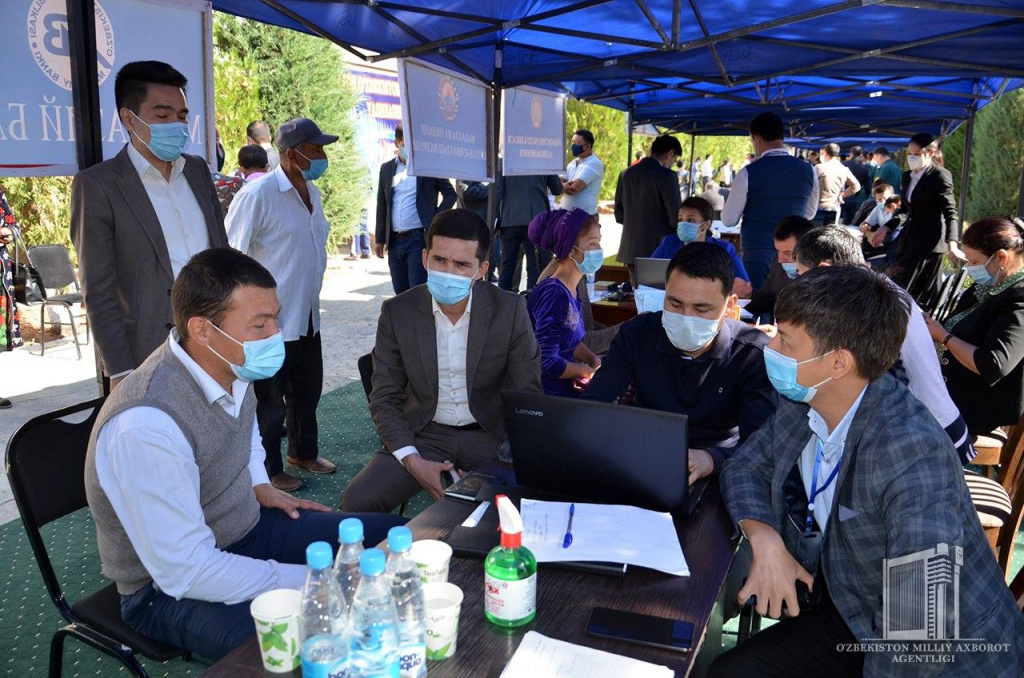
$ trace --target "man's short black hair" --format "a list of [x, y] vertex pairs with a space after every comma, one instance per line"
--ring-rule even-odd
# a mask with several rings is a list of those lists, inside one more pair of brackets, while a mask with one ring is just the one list
[[902, 201], [900, 196], [891, 196], [885, 200], [884, 205], [886, 207], [895, 205], [898, 210], [902, 205]]
[[893, 191], [893, 187], [889, 184], [884, 182], [884, 180], [874, 186], [872, 190], [873, 194], [883, 194], [887, 191]]
[[636, 151], [634, 155], [636, 159], [640, 159], [644, 157], [644, 155], [643, 151]]
[[691, 196], [682, 202], [681, 207], [685, 207], [695, 209], [700, 213], [702, 223], [711, 220], [713, 215], [713, 206], [707, 199], [697, 196]]
[[152, 84], [161, 85], [167, 85], [180, 88], [184, 91], [187, 85], [187, 80], [184, 75], [168, 64], [160, 61], [138, 61], [128, 63], [118, 71], [115, 81], [115, 103], [118, 111], [125, 107], [138, 115], [141, 106], [147, 95], [148, 85]]
[[861, 266], [836, 266], [817, 268], [800, 276], [783, 289], [776, 298], [775, 315], [777, 322], [791, 324], [802, 328], [812, 338], [817, 355], [840, 349], [847, 349], [854, 357], [859, 375], [869, 380], [880, 378], [898, 360], [904, 340], [911, 308], [908, 298], [886, 277]]
[[813, 229], [798, 239], [793, 255], [794, 259], [808, 268], [813, 269], [826, 262], [836, 266], [845, 265], [864, 266], [865, 262], [860, 243], [844, 227], [828, 226], [820, 226]]
[[776, 241], [785, 241], [794, 236], [798, 242], [806, 233], [815, 228], [815, 224], [811, 221], [805, 218], [793, 215], [785, 217], [777, 224], [773, 236]]
[[858, 145], [853, 145], [849, 150], [849, 155], [851, 159], [857, 158], [863, 155], [863, 150], [862, 146]]
[[580, 136], [585, 142], [587, 144], [593, 147], [595, 140], [595, 138], [592, 132], [586, 129], [579, 129], [575, 131], [574, 136]]
[[754, 117], [751, 121], [749, 127], [749, 131], [751, 135], [758, 135], [765, 141], [772, 141], [784, 139], [784, 125], [782, 120], [777, 114], [770, 112], [763, 112]]
[[269, 158], [266, 150], [261, 146], [253, 144], [241, 147], [238, 153], [238, 164], [242, 169], [249, 170], [260, 170], [266, 168], [269, 164]]
[[237, 288], [244, 286], [252, 286], [264, 289], [276, 289], [276, 282], [272, 274], [256, 260], [232, 248], [225, 247], [207, 249], [192, 257], [179, 273], [172, 286], [171, 295], [172, 314], [179, 337], [183, 340], [188, 338], [188, 322], [190, 318], [198, 316], [207, 318], [218, 327], [224, 316], [230, 309], [232, 295]]
[[394, 139], [395, 143], [400, 141], [404, 141], [404, 131], [402, 123], [398, 123], [395, 128]]
[[839, 157], [840, 153], [840, 148], [838, 144], [834, 143], [829, 143], [822, 146], [820, 150], [828, 155], [833, 158]]
[[258, 144], [270, 143], [272, 137], [269, 125], [265, 121], [259, 120], [251, 122], [247, 127], [246, 132], [248, 137]]
[[682, 155], [682, 147], [680, 141], [675, 137], [671, 135], [660, 135], [653, 141], [651, 149], [651, 156], [661, 155], [670, 152], [675, 152], [677, 157]]
[[491, 242], [491, 234], [485, 220], [477, 213], [467, 209], [457, 208], [438, 213], [432, 220], [427, 233], [426, 242], [427, 251], [432, 248], [433, 238], [437, 236], [473, 241], [477, 243], [477, 257], [481, 264], [488, 259], [488, 255]]
[[890, 153], [886, 147], [880, 146], [874, 150], [874, 154], [876, 154], [885, 157], [889, 157]]
[[724, 248], [714, 243], [694, 242], [683, 246], [670, 261], [666, 274], [666, 284], [674, 271], [692, 278], [711, 280], [720, 283], [724, 296], [728, 298], [732, 293], [735, 277], [734, 265], [731, 258]]

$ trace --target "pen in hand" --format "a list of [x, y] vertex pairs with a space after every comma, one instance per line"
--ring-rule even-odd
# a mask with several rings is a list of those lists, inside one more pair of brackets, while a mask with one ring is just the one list
[[572, 533], [572, 528], [575, 510], [575, 505], [571, 502], [569, 509], [569, 514], [568, 521], [562, 547], [567, 548], [571, 545], [573, 540]]

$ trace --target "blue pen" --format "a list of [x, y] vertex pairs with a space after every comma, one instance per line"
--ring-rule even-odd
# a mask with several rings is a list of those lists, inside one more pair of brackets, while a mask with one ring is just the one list
[[571, 545], [573, 540], [572, 533], [572, 528], [575, 511], [575, 507], [574, 503], [571, 503], [569, 509], [569, 516], [565, 535], [562, 547], [567, 548]]

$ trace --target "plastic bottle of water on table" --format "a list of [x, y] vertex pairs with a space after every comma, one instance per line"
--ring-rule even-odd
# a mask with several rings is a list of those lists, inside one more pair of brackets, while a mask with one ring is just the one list
[[398, 621], [389, 581], [386, 572], [386, 560], [384, 552], [374, 547], [364, 551], [360, 559], [361, 577], [352, 606], [352, 622], [350, 638], [350, 661], [352, 678], [399, 678]]
[[412, 542], [412, 533], [407, 527], [399, 526], [390, 529], [388, 535], [388, 544], [390, 552], [387, 564], [387, 570], [398, 617], [400, 644], [399, 650], [401, 678], [421, 678], [427, 675], [427, 670], [425, 654], [426, 626], [425, 601], [418, 569], [410, 554]]
[[348, 645], [345, 635], [346, 622], [344, 601], [332, 569], [332, 551], [328, 542], [314, 542], [308, 546], [306, 552], [309, 571], [302, 593], [300, 637], [301, 644], [300, 653], [303, 678], [349, 678]]
[[346, 518], [339, 525], [339, 549], [334, 565], [336, 577], [344, 598], [347, 609], [351, 608], [360, 579], [360, 558], [363, 551], [364, 529], [361, 520], [354, 518]]

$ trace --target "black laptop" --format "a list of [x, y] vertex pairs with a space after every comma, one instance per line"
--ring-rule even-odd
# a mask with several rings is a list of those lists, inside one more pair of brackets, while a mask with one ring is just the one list
[[517, 483], [523, 486], [607, 504], [625, 504], [653, 510], [690, 514], [709, 479], [702, 479], [691, 488], [688, 484], [687, 416], [647, 409], [530, 393], [503, 391], [506, 422]]
[[634, 262], [636, 275], [637, 284], [660, 289], [665, 289], [667, 272], [670, 261], [669, 259], [637, 257]]

